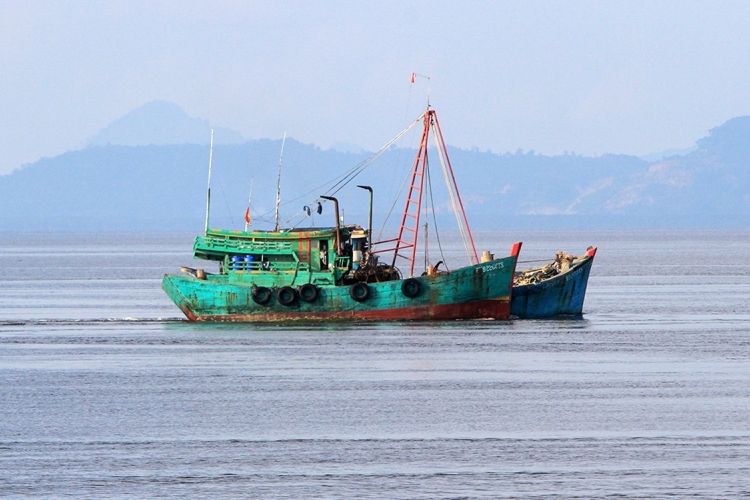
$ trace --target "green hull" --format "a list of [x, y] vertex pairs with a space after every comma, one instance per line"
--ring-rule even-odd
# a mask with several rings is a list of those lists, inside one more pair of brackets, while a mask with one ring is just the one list
[[[318, 297], [310, 303], [297, 296], [291, 304], [283, 305], [278, 300], [278, 289], [274, 289], [273, 297], [264, 305], [256, 303], [253, 297], [253, 284], [257, 284], [254, 273], [208, 275], [204, 281], [189, 275], [164, 275], [162, 286], [168, 295], [191, 321], [235, 321], [242, 322], [360, 320], [422, 320], [486, 318], [503, 320], [509, 318], [512, 277], [517, 257], [512, 256], [435, 275], [412, 278], [419, 283], [419, 294], [410, 298], [402, 292], [403, 279], [369, 284], [369, 297], [358, 302], [350, 294], [350, 286], [318, 285]], [[300, 274], [289, 272], [287, 280], [282, 272], [275, 279], [276, 284], [300, 285]], [[261, 271], [256, 278], [266, 274]]]

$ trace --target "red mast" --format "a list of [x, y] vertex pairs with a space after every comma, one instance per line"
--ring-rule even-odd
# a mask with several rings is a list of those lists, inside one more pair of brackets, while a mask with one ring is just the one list
[[[428, 110], [423, 117], [423, 131], [419, 146], [413, 166], [411, 179], [401, 223], [396, 242], [392, 264], [394, 267], [398, 257], [404, 258], [410, 261], [410, 276], [413, 276], [418, 238], [425, 167], [427, 162], [427, 146], [431, 121], [431, 113], [435, 112]], [[410, 255], [403, 255], [398, 252], [411, 249]], [[414, 221], [412, 226], [408, 221]]]
[[[394, 266], [399, 257], [409, 261], [409, 275], [413, 277], [416, 257], [424, 182], [428, 159], [427, 146], [431, 126], [435, 132], [442, 164], [449, 190], [453, 199], [454, 192], [458, 202], [452, 204], [463, 236], [468, 238], [468, 242], [471, 248], [474, 263], [478, 262], [476, 250], [450, 161], [448, 157], [447, 148], [437, 118], [436, 112], [428, 107], [423, 120], [424, 124], [422, 136], [413, 166], [411, 179], [395, 247], [392, 265]], [[411, 250], [405, 255], [400, 252]]]
[[446, 175], [446, 182], [449, 190], [453, 190], [456, 196], [458, 206], [458, 210], [454, 204], [453, 208], [460, 230], [463, 221], [463, 226], [465, 230], [461, 230], [463, 239], [468, 241], [469, 245], [464, 241], [467, 252], [469, 251], [469, 246], [471, 251], [470, 258], [473, 264], [478, 264], [479, 260], [470, 228], [456, 180], [443, 135], [436, 113], [432, 111], [432, 115], [434, 118], [434, 127], [438, 142], [437, 146], [442, 151], [442, 156], [445, 160], [443, 168], [447, 170]]

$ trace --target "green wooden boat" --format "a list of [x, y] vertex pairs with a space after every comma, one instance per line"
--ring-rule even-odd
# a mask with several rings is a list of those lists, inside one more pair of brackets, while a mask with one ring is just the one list
[[304, 321], [353, 320], [434, 320], [479, 318], [507, 319], [510, 313], [510, 291], [516, 255], [465, 267], [448, 272], [435, 272], [430, 275], [402, 279], [389, 265], [353, 268], [349, 248], [361, 243], [356, 240], [366, 232], [359, 227], [352, 225], [339, 228], [345, 251], [337, 252], [335, 228], [316, 228], [288, 231], [265, 231], [241, 232], [214, 230], [196, 238], [194, 249], [196, 257], [219, 261], [219, 273], [212, 274], [186, 268], [182, 275], [166, 274], [163, 280], [163, 289], [189, 320], [257, 322], [300, 320]]
[[[414, 165], [398, 236], [392, 239], [373, 243], [371, 239], [372, 217], [372, 189], [367, 186], [358, 186], [370, 190], [369, 228], [341, 224], [337, 199], [323, 194], [319, 198], [335, 204], [335, 226], [328, 227], [278, 229], [279, 191], [277, 187], [277, 224], [274, 230], [250, 230], [238, 231], [207, 228], [210, 206], [210, 159], [205, 232], [194, 240], [194, 257], [217, 262], [218, 272], [207, 272], [202, 269], [182, 268], [182, 274], [165, 274], [162, 287], [190, 321], [208, 321], [271, 322], [275, 321], [390, 320], [509, 319], [512, 281], [521, 243], [514, 244], [508, 257], [496, 259], [485, 252], [480, 263], [435, 112], [429, 108], [415, 123], [423, 122], [422, 138]], [[428, 176], [427, 139], [433, 126], [444, 175], [460, 229], [470, 261], [469, 265], [448, 271], [429, 264], [424, 273], [416, 274], [415, 267], [421, 208], [427, 197], [423, 199], [424, 179]], [[398, 258], [408, 263], [408, 273], [405, 277], [396, 266]], [[381, 262], [379, 254], [393, 252], [390, 263]], [[350, 180], [363, 169], [358, 165]], [[378, 249], [386, 243], [393, 248]]]

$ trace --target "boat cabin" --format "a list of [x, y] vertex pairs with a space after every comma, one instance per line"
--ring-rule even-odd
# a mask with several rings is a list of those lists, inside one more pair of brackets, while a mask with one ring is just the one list
[[324, 285], [338, 284], [343, 276], [351, 270], [358, 269], [367, 251], [367, 231], [357, 225], [343, 225], [338, 227], [284, 229], [277, 231], [239, 231], [211, 229], [204, 235], [197, 236], [194, 245], [194, 257], [219, 262], [219, 274], [228, 275], [230, 280], [245, 281], [250, 280], [260, 286], [267, 286], [309, 283]]

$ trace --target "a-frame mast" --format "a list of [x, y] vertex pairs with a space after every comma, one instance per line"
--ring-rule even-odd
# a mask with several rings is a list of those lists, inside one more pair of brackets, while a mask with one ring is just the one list
[[[428, 108], [424, 115], [423, 122], [423, 131], [416, 157], [413, 166], [410, 184], [394, 251], [392, 266], [395, 266], [396, 260], [400, 257], [410, 261], [410, 267], [409, 276], [413, 276], [415, 263], [420, 220], [425, 169], [427, 162], [427, 149], [432, 111]], [[410, 250], [408, 255], [400, 254], [405, 250]]]
[[452, 166], [449, 159], [446, 145], [437, 118], [436, 112], [428, 107], [423, 119], [423, 132], [412, 170], [411, 179], [394, 251], [392, 265], [395, 266], [397, 259], [401, 258], [409, 261], [409, 276], [413, 276], [416, 258], [425, 174], [425, 170], [428, 166], [428, 142], [430, 129], [433, 128], [438, 142], [437, 146], [448, 189], [452, 199], [452, 204], [461, 233], [467, 248], [467, 253], [472, 263], [479, 263], [473, 239], [458, 188]]
[[448, 154], [447, 147], [436, 113], [432, 112], [434, 120], [432, 124], [436, 139], [441, 164], [445, 174], [447, 187], [451, 193], [452, 206], [468, 257], [472, 264], [478, 264], [479, 260], [474, 241], [459, 190], [457, 184], [453, 168]]

